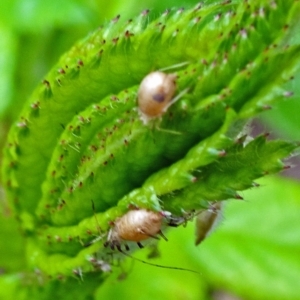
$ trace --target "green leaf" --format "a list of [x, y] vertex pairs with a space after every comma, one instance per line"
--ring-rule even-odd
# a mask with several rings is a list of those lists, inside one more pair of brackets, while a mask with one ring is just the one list
[[0, 62], [0, 100], [1, 98], [0, 105], [0, 116], [2, 116], [10, 101], [12, 97], [12, 91], [14, 87], [12, 78], [13, 78], [14, 67], [15, 68], [13, 59], [15, 54], [16, 46], [13, 38], [13, 34], [8, 30], [8, 28], [0, 23], [0, 51], [1, 55]]
[[[87, 7], [70, 0], [67, 0], [62, 3], [58, 1], [51, 1], [29, 0], [25, 2], [19, 2], [14, 0], [10, 1], [4, 0], [1, 3], [1, 10], [0, 12], [1, 20], [18, 30], [26, 32], [38, 32], [47, 28], [55, 24], [59, 26], [70, 24], [75, 24], [78, 22], [85, 23], [86, 21], [83, 15], [87, 13]], [[56, 9], [58, 5], [60, 5], [60, 10]], [[70, 16], [67, 19], [66, 16]]]
[[[240, 298], [252, 300], [265, 299], [299, 299], [299, 289], [298, 282], [300, 266], [298, 256], [300, 244], [299, 234], [300, 230], [299, 218], [300, 192], [299, 182], [278, 177], [269, 177], [259, 181], [260, 186], [247, 191], [243, 192], [244, 201], [234, 200], [225, 203], [223, 215], [212, 233], [198, 247], [194, 247], [194, 222], [189, 222], [187, 228], [169, 229], [168, 234], [169, 241], [159, 243], [160, 257], [155, 259], [147, 260], [147, 252], [133, 255], [153, 263], [187, 268], [200, 271], [200, 276], [182, 271], [166, 270], [135, 262], [129, 258], [122, 268], [115, 269], [115, 276], [111, 276], [97, 292], [97, 299], [118, 297], [131, 298], [136, 294], [138, 285], [143, 287], [138, 290], [141, 299], [148, 299], [150, 294], [152, 298], [165, 299], [208, 299], [213, 291], [221, 291]], [[119, 281], [118, 276], [127, 275], [125, 281]]]
[[10, 211], [7, 205], [3, 199], [0, 199], [0, 241], [1, 245], [0, 250], [0, 269], [6, 273], [11, 272], [18, 271], [25, 268], [26, 264], [24, 249], [25, 243], [25, 238], [21, 234], [19, 224], [16, 220], [12, 218]]
[[82, 278], [66, 278], [61, 277], [55, 280], [49, 281], [45, 278], [38, 271], [34, 274], [21, 273], [12, 275], [10, 274], [4, 275], [0, 277], [0, 295], [1, 299], [16, 299], [20, 300], [35, 299], [45, 300], [53, 298], [69, 300], [73, 299], [84, 300], [93, 299], [93, 290], [101, 283], [102, 279], [98, 274], [90, 274], [85, 277], [85, 281], [81, 282]]
[[243, 193], [246, 202], [240, 201], [231, 202], [225, 207], [224, 218], [216, 232], [199, 247], [198, 252], [200, 264], [199, 269], [203, 271], [203, 275], [217, 288], [224, 288], [236, 293], [244, 299], [299, 299], [300, 290], [298, 283], [300, 266], [299, 262], [300, 240], [299, 214], [300, 204], [300, 192], [299, 183], [285, 179], [276, 178], [259, 181], [262, 187]]
[[[173, 208], [189, 210], [203, 207], [206, 200], [214, 201], [235, 198], [239, 199], [240, 197], [237, 192], [257, 185], [253, 180], [268, 174], [277, 172], [283, 169], [284, 165], [281, 160], [285, 157], [292, 151], [299, 146], [297, 143], [289, 143], [281, 141], [274, 141], [266, 142], [266, 136], [259, 136], [244, 146], [240, 141], [230, 148], [226, 150], [226, 156], [220, 158], [211, 164], [195, 170], [195, 174], [200, 174], [194, 184], [181, 191], [178, 195], [169, 197], [165, 201], [165, 207], [169, 209]], [[182, 199], [186, 200], [182, 204]]]
[[[112, 223], [134, 206], [156, 211], [168, 210], [181, 220], [196, 210], [209, 208], [210, 201], [238, 198], [237, 191], [252, 187], [254, 179], [284, 169], [283, 159], [300, 145], [296, 143], [277, 141], [266, 142], [265, 136], [259, 136], [248, 142], [250, 137], [243, 128], [247, 120], [287, 96], [284, 87], [298, 68], [300, 45], [288, 43], [293, 26], [299, 19], [299, 2], [290, 0], [273, 3], [257, 1], [250, 4], [238, 1], [199, 5], [189, 10], [175, 9], [165, 12], [153, 21], [149, 21], [149, 11], [144, 11], [130, 22], [122, 22], [118, 16], [76, 44], [64, 55], [38, 86], [25, 104], [17, 122], [12, 126], [5, 149], [3, 175], [6, 192], [26, 238], [27, 274], [35, 270], [47, 278], [67, 278], [86, 276], [99, 272], [106, 278], [105, 270], [98, 263], [99, 258], [110, 265], [111, 252], [103, 246]], [[141, 121], [136, 99], [141, 80], [154, 69], [177, 75], [175, 96], [181, 96], [161, 117], [147, 124]], [[52, 283], [51, 279], [45, 289], [45, 297], [51, 293], [47, 289]]]

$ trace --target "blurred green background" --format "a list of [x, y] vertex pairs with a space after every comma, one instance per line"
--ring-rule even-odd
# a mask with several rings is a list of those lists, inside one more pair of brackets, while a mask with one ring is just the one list
[[[168, 233], [169, 242], [160, 242], [161, 257], [150, 261], [154, 263], [198, 270], [200, 275], [181, 271], [155, 268], [129, 259], [115, 268], [114, 273], [95, 295], [97, 299], [229, 299], [300, 299], [300, 183], [299, 160], [294, 157], [293, 164], [298, 165], [287, 173], [288, 177], [271, 177], [262, 181], [260, 187], [243, 193], [244, 201], [232, 201], [225, 206], [223, 218], [214, 233], [199, 246], [194, 247], [194, 228], [192, 223], [185, 228], [174, 230], [170, 229]], [[105, 22], [120, 14], [123, 20], [129, 19], [145, 9], [151, 9], [151, 17], [155, 17], [166, 9], [174, 6], [181, 7], [190, 7], [199, 1], [164, 1], [154, 0], [134, 1], [58, 0], [0, 0], [0, 147], [3, 147], [9, 127], [17, 116], [22, 106], [34, 88], [64, 52], [68, 50], [75, 42]], [[287, 139], [300, 140], [300, 81], [298, 72], [288, 88], [294, 92], [294, 96], [281, 103], [275, 108], [267, 112], [255, 121], [255, 129], [271, 132], [273, 136]], [[0, 200], [0, 273], [15, 272], [22, 269], [24, 262], [22, 258], [23, 240], [17, 225], [10, 215], [3, 191], [1, 189]], [[146, 260], [149, 249], [146, 249], [137, 256]], [[292, 42], [299, 43], [300, 35], [293, 37]]]

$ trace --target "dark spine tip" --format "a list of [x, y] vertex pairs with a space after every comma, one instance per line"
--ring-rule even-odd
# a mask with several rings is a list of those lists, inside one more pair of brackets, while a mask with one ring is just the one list
[[224, 150], [220, 150], [218, 154], [219, 157], [223, 157], [226, 156], [226, 151]]
[[241, 195], [237, 194], [236, 194], [234, 198], [238, 200], [243, 200], [243, 197]]
[[271, 110], [272, 108], [273, 107], [269, 105], [265, 105], [261, 107], [263, 108], [262, 109], [266, 111], [267, 110]]
[[148, 9], [146, 9], [142, 11], [141, 14], [143, 16], [147, 16], [149, 14], [150, 10]]
[[117, 23], [121, 16], [120, 15], [119, 13], [115, 18], [112, 19], [113, 24], [114, 23]]
[[284, 165], [283, 168], [283, 170], [287, 170], [291, 168], [293, 166], [289, 165]]
[[46, 86], [48, 88], [50, 88], [50, 82], [48, 80], [44, 79], [42, 82], [42, 84]]

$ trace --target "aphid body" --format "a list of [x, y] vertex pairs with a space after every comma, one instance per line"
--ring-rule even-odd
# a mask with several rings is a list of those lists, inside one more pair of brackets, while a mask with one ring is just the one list
[[121, 249], [121, 245], [122, 241], [132, 241], [137, 242], [140, 247], [142, 247], [139, 241], [145, 240], [151, 237], [156, 238], [156, 234], [161, 234], [162, 221], [164, 217], [164, 213], [151, 211], [144, 209], [139, 209], [137, 210], [129, 210], [126, 214], [119, 218], [114, 222], [114, 226], [109, 232], [107, 240], [104, 246], [110, 246], [113, 250], [115, 247], [119, 250]]
[[142, 119], [145, 124], [151, 119], [159, 117], [166, 112], [170, 105], [171, 105], [175, 102], [173, 98], [176, 88], [176, 74], [168, 74], [160, 71], [156, 71], [147, 75], [142, 81], [139, 88], [138, 93], [138, 105], [140, 114]]
[[[151, 237], [157, 239], [157, 234], [160, 234], [163, 238], [167, 240], [164, 236], [161, 231], [162, 224], [163, 222], [163, 218], [170, 218], [170, 213], [165, 211], [157, 212], [151, 211], [144, 209], [139, 209], [137, 210], [129, 210], [126, 214], [119, 218], [114, 222], [114, 226], [109, 232], [107, 240], [104, 245], [105, 247], [110, 246], [112, 250], [116, 247], [120, 252], [129, 257], [133, 259], [149, 265], [162, 268], [178, 270], [191, 272], [198, 273], [197, 271], [192, 270], [178, 267], [166, 266], [152, 263], [141, 260], [128, 254], [121, 249], [121, 243], [125, 241], [132, 241], [137, 242], [140, 247], [142, 247], [139, 241], [145, 240]], [[125, 243], [126, 250], [129, 250], [129, 248]], [[173, 226], [178, 226], [176, 221]]]

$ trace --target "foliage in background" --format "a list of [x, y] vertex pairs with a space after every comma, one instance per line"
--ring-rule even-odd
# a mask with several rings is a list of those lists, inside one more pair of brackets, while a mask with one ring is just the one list
[[[182, 292], [182, 299], [206, 298], [212, 289], [224, 289], [240, 295], [244, 298], [255, 299], [262, 297], [266, 299], [296, 299], [299, 293], [292, 283], [298, 275], [296, 271], [298, 266], [297, 260], [294, 254], [298, 252], [297, 221], [297, 204], [291, 199], [299, 199], [299, 192], [295, 185], [280, 181], [276, 185], [287, 187], [292, 196], [287, 198], [283, 205], [279, 205], [280, 200], [274, 200], [274, 195], [278, 195], [276, 189], [268, 191], [268, 195], [257, 196], [267, 199], [257, 209], [253, 209], [252, 215], [248, 210], [241, 209], [230, 215], [230, 211], [226, 215], [226, 219], [218, 234], [209, 239], [199, 248], [194, 248], [191, 242], [191, 232], [182, 234], [189, 237], [189, 241], [184, 240], [180, 241], [176, 237], [170, 238], [171, 242], [165, 245], [167, 255], [171, 258], [167, 263], [172, 266], [175, 258], [184, 244], [187, 248], [187, 252], [192, 262], [182, 259], [182, 266], [194, 269], [196, 265], [203, 271], [203, 278], [194, 277], [189, 280], [184, 280], [185, 274], [177, 274], [180, 285], [180, 291], [171, 291], [166, 287], [175, 285], [168, 277], [174, 277], [170, 270], [162, 277], [164, 281], [162, 294], [164, 298], [177, 296]], [[14, 118], [19, 112], [21, 104], [36, 84], [63, 51], [68, 49], [78, 37], [84, 35], [85, 28], [94, 28], [99, 24], [94, 8], [98, 7], [99, 11], [98, 15], [104, 11], [100, 3], [92, 3], [88, 6], [79, 2], [75, 3], [66, 1], [61, 11], [69, 11], [71, 18], [65, 18], [57, 14], [57, 5], [56, 1], [48, 2], [33, 2], [32, 6], [24, 7], [17, 2], [9, 4], [4, 1], [1, 5], [6, 4], [8, 8], [14, 11], [15, 23], [10, 25], [7, 19], [1, 25], [5, 52], [4, 67], [1, 77], [7, 89], [1, 89], [1, 99], [8, 99], [1, 103], [2, 109], [10, 107], [6, 114]], [[10, 243], [4, 248], [2, 244], [12, 233], [16, 226], [11, 219], [2, 220], [3, 236], [0, 241], [4, 260], [0, 265], [8, 271], [22, 269], [24, 265], [22, 249], [18, 249], [18, 244], [22, 246], [22, 240], [17, 234], [14, 243]], [[279, 114], [279, 121], [272, 121], [282, 128], [286, 126], [288, 134], [293, 134], [292, 138], [300, 138], [297, 134], [299, 127], [294, 113], [299, 105], [299, 97], [297, 81], [297, 74], [295, 74], [295, 80], [288, 84], [287, 90], [292, 90], [297, 93], [293, 101], [283, 103], [284, 107], [274, 113], [269, 118], [273, 119], [275, 114]], [[148, 292], [132, 291], [131, 287], [127, 291], [128, 298], [133, 297], [128, 294], [133, 293], [139, 299], [150, 299], [152, 293], [156, 290], [150, 276], [144, 277], [140, 276], [140, 270], [144, 267], [135, 265], [134, 274], [141, 280], [145, 278], [144, 285], [148, 287]], [[122, 293], [119, 289], [113, 290], [107, 282], [98, 292], [99, 299], [106, 293]], [[116, 7], [113, 3], [109, 8], [111, 12], [106, 12], [106, 16], [114, 17], [120, 10], [123, 16], [124, 7], [119, 6], [116, 13]], [[266, 257], [265, 250], [272, 251], [269, 259], [263, 268], [259, 259]], [[255, 219], [263, 213], [269, 217], [263, 219], [262, 225]], [[2, 283], [10, 281], [13, 286], [13, 277], [2, 277]], [[276, 235], [272, 229], [266, 225], [277, 223]], [[270, 220], [269, 208], [274, 208], [274, 220]], [[22, 17], [28, 15], [26, 8], [30, 13], [36, 9], [36, 13], [30, 14], [31, 19]], [[35, 54], [40, 51], [45, 55], [37, 59]], [[21, 258], [18, 260], [6, 259], [12, 255]], [[286, 113], [289, 122], [287, 126], [283, 119]], [[270, 283], [276, 280], [282, 283], [274, 286]], [[133, 14], [133, 8], [129, 8], [128, 16]], [[41, 42], [41, 32], [44, 32], [44, 42]], [[253, 224], [253, 231], [249, 232], [249, 224]], [[240, 280], [250, 273], [250, 279]], [[84, 284], [89, 283], [89, 278], [84, 277]], [[6, 124], [2, 123], [4, 134], [6, 131]], [[297, 45], [297, 34], [292, 40]], [[258, 230], [262, 226], [266, 228], [265, 232]], [[266, 241], [266, 246], [262, 247], [261, 240]], [[257, 245], [262, 249], [262, 253], [257, 251]], [[50, 21], [46, 22], [42, 11]], [[286, 263], [286, 268], [281, 264], [282, 260]], [[285, 251], [278, 247], [283, 244]], [[52, 16], [49, 7], [53, 7]], [[245, 219], [245, 214], [249, 216], [249, 220]], [[240, 244], [236, 242], [239, 235]], [[148, 5], [143, 2], [143, 8]], [[79, 292], [74, 287], [74, 293]], [[164, 10], [159, 6], [158, 11]], [[270, 237], [270, 242], [265, 238]], [[225, 250], [221, 247], [225, 244]], [[232, 250], [238, 249], [237, 253]], [[245, 193], [244, 198], [248, 199]], [[82, 290], [79, 284], [78, 289]]]

